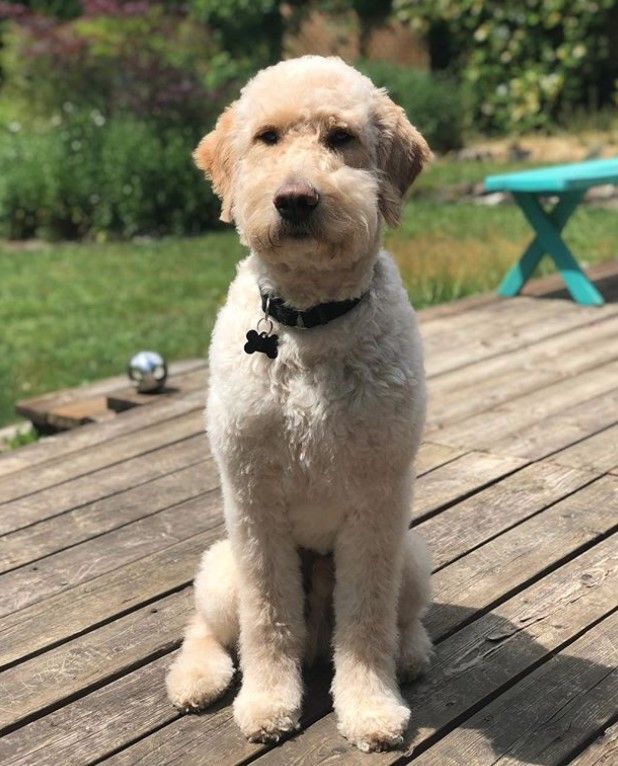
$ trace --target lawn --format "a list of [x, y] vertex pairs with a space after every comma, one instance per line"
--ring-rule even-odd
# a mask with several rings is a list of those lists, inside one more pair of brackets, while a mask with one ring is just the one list
[[[130, 354], [145, 347], [160, 350], [169, 360], [204, 355], [215, 316], [242, 250], [233, 231], [221, 231], [194, 238], [95, 244], [0, 243], [0, 400], [0, 425], [15, 421], [14, 404], [17, 399], [123, 372]], [[387, 234], [387, 246], [397, 259], [412, 301], [418, 308], [484, 290], [494, 289], [507, 267], [517, 258], [531, 234], [517, 209], [511, 205], [488, 207], [470, 204], [444, 204], [431, 199], [434, 191], [444, 185], [480, 179], [495, 167], [476, 162], [438, 163], [426, 173], [415, 197], [406, 208], [401, 228]], [[577, 212], [566, 230], [566, 238], [583, 263], [602, 262], [618, 257], [618, 227], [615, 211], [584, 207]]]

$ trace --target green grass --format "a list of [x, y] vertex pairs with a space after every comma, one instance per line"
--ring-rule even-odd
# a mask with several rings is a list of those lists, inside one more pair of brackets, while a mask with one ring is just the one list
[[[15, 421], [14, 402], [20, 398], [121, 373], [133, 351], [150, 347], [163, 353], [169, 360], [205, 355], [215, 314], [243, 251], [233, 231], [223, 231], [196, 238], [100, 244], [0, 244], [0, 425]], [[472, 162], [436, 163], [418, 187], [426, 192], [406, 207], [401, 229], [387, 234], [387, 246], [397, 259], [412, 300], [418, 308], [495, 287], [509, 265], [518, 257], [531, 234], [515, 206], [486, 207], [468, 204], [443, 204], [430, 199], [434, 191], [448, 184], [481, 179], [496, 166]], [[616, 211], [584, 208], [578, 211], [566, 231], [566, 239], [584, 264], [608, 260], [618, 257]]]

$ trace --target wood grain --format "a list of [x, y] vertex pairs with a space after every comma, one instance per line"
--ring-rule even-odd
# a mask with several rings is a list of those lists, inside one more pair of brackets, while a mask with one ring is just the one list
[[493, 448], [502, 453], [531, 460], [537, 460], [563, 449], [606, 429], [608, 425], [615, 423], [618, 410], [618, 387], [608, 392], [562, 410], [548, 417], [541, 418], [535, 422], [508, 432], [494, 442]]
[[618, 464], [618, 425], [613, 425], [552, 455], [551, 460], [556, 463], [567, 466], [602, 471], [612, 471]]
[[[539, 576], [549, 567], [618, 529], [618, 481], [613, 477], [605, 476], [464, 556], [434, 575], [432, 584], [444, 603], [461, 608], [486, 609], [505, 593]], [[428, 615], [427, 624], [431, 633], [443, 633], [455, 627], [451, 609], [437, 607]]]
[[205, 493], [194, 498], [85, 541], [78, 545], [42, 558], [35, 563], [22, 566], [0, 576], [0, 617], [17, 611], [93, 579], [113, 570], [192, 537], [211, 526], [213, 520], [203, 510], [210, 502]]
[[606, 729], [581, 753], [569, 762], [569, 766], [614, 766], [618, 761], [618, 723], [616, 723]]
[[526, 465], [525, 460], [478, 452], [469, 452], [421, 476], [415, 484], [414, 511], [415, 520], [421, 519], [434, 512], [441, 507], [480, 489]]
[[418, 766], [488, 766], [495, 763], [504, 766], [525, 763], [539, 763], [545, 766], [557, 766], [580, 744], [595, 734], [615, 711], [615, 700], [618, 693], [618, 614], [614, 613], [503, 694], [497, 699], [415, 759]]
[[[7, 571], [69, 547], [165, 509], [213, 489], [218, 485], [218, 479], [212, 461], [191, 462], [187, 467], [173, 465], [169, 471], [164, 473], [166, 461], [151, 463], [161, 473], [160, 477], [102, 497], [0, 537], [0, 571]], [[174, 445], [173, 455], [182, 458], [182, 445]], [[191, 448], [192, 457], [195, 451]]]
[[211, 543], [223, 536], [218, 500], [215, 495], [212, 508], [203, 507], [205, 515], [211, 514], [213, 527], [188, 539], [107, 573], [4, 617], [0, 622], [0, 667], [18, 660], [47, 647], [54, 645], [170, 592], [183, 587], [191, 582], [200, 556]]
[[63, 458], [12, 474], [11, 481], [0, 484], [0, 505], [21, 497], [28, 497], [41, 490], [97, 471], [108, 466], [116, 465], [133, 457], [150, 452], [158, 448], [203, 432], [204, 428], [200, 410], [196, 410], [160, 424], [156, 423], [135, 433], [124, 435], [110, 442], [88, 449], [83, 449], [69, 460]]
[[567, 332], [579, 327], [592, 325], [618, 312], [618, 308], [610, 304], [600, 308], [595, 307], [584, 309], [572, 305], [561, 307], [560, 311], [556, 311], [556, 305], [549, 301], [522, 298], [521, 301], [530, 301], [529, 305], [522, 304], [520, 319], [509, 316], [493, 317], [491, 322], [481, 323], [471, 328], [452, 326], [449, 332], [435, 338], [428, 337], [425, 342], [427, 361], [427, 375], [431, 378], [478, 361], [532, 346], [545, 338]]
[[476, 547], [517, 525], [594, 480], [600, 474], [559, 466], [547, 461], [528, 466], [510, 476], [465, 500], [418, 524], [418, 528], [422, 535], [431, 542], [434, 567], [440, 568]]
[[166, 654], [176, 648], [193, 604], [191, 588], [187, 588], [157, 601], [86, 634], [78, 637], [0, 674], [0, 693], [5, 701], [11, 699], [11, 704], [0, 706], [0, 731], [23, 722], [35, 713], [76, 695], [139, 664], [144, 664], [154, 655]]
[[529, 348], [524, 348], [512, 353], [477, 362], [429, 381], [429, 402], [428, 429], [440, 428], [479, 413], [590, 369], [598, 367], [612, 360], [618, 359], [618, 317], [613, 317], [598, 323], [547, 339]]
[[498, 450], [505, 441], [505, 437], [524, 432], [539, 421], [555, 415], [563, 416], [576, 406], [615, 391], [618, 378], [618, 360], [584, 372], [577, 376], [577, 386], [570, 380], [563, 380], [451, 425], [441, 428], [429, 429], [426, 438], [441, 443], [461, 447], [474, 444], [477, 449]]
[[203, 392], [196, 392], [185, 396], [153, 404], [150, 409], [136, 409], [124, 413], [122, 418], [115, 418], [104, 423], [89, 424], [74, 430], [50, 436], [16, 450], [0, 455], [0, 477], [52, 461], [56, 461], [62, 456], [78, 453], [82, 449], [105, 443], [121, 435], [137, 432], [155, 423], [161, 423], [193, 410], [204, 407], [205, 400]]
[[465, 454], [465, 450], [431, 442], [423, 441], [419, 448], [415, 463], [416, 473], [418, 477]]
[[[618, 551], [613, 541], [606, 541], [562, 567], [436, 645], [436, 656], [425, 678], [402, 688], [403, 694], [411, 709], [411, 725], [407, 733], [403, 759], [398, 752], [367, 755], [359, 752], [343, 739], [337, 730], [335, 716], [330, 713], [296, 737], [261, 757], [257, 762], [265, 766], [310, 766], [321, 763], [367, 764], [367, 758], [378, 765], [399, 764], [440, 731], [447, 731], [452, 724], [511, 685], [513, 681], [574, 639], [590, 624], [608, 614], [614, 607], [614, 594], [618, 581]], [[112, 761], [115, 766], [141, 763], [151, 746], [166, 752], [178, 752], [183, 739], [174, 737], [175, 730], [185, 729], [180, 719], [166, 729], [131, 747]], [[195, 766], [215, 765], [207, 750], [193, 756]], [[461, 621], [469, 619], [469, 610], [462, 610], [458, 615]], [[172, 757], [160, 759], [162, 764], [175, 762]], [[224, 763], [232, 764], [229, 757]]]

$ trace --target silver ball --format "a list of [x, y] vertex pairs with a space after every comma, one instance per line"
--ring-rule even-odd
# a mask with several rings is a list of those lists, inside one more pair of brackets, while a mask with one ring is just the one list
[[130, 361], [128, 367], [128, 375], [140, 393], [153, 393], [161, 389], [165, 384], [167, 377], [167, 364], [161, 355], [153, 351], [141, 351], [133, 356]]

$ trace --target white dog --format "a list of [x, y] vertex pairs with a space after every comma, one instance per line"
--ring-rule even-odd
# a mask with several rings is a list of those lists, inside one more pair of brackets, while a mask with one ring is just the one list
[[380, 248], [383, 221], [397, 225], [404, 194], [431, 154], [423, 138], [385, 93], [340, 59], [306, 56], [265, 69], [250, 81], [194, 152], [197, 165], [206, 172], [222, 202], [222, 221], [233, 221], [251, 254], [241, 262], [217, 321], [210, 348], [210, 389], [207, 412], [209, 437], [220, 470], [228, 538], [205, 553], [195, 584], [196, 611], [166, 682], [171, 701], [183, 710], [203, 708], [225, 692], [235, 671], [229, 650], [238, 647], [243, 684], [234, 704], [235, 719], [246, 736], [255, 741], [274, 741], [298, 727], [302, 695], [301, 663], [333, 646], [335, 672], [332, 689], [340, 732], [364, 751], [400, 745], [410, 714], [398, 690], [396, 671], [413, 676], [427, 665], [432, 646], [420, 619], [429, 599], [429, 558], [420, 539], [409, 532], [414, 459], [422, 431], [426, 399], [421, 346], [414, 315], [392, 258]]

